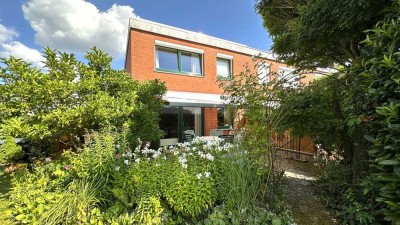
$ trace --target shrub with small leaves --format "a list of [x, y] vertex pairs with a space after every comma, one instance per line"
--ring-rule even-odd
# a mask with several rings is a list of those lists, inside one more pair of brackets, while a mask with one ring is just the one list
[[13, 137], [10, 137], [10, 136], [6, 138], [4, 143], [0, 148], [0, 164], [7, 164], [12, 163], [21, 158], [25, 155], [24, 154], [22, 150], [22, 147], [16, 144]]

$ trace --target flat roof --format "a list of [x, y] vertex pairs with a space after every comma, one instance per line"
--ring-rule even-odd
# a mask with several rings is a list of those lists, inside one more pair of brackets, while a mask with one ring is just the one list
[[130, 28], [136, 29], [158, 34], [192, 42], [206, 45], [228, 50], [245, 54], [252, 56], [256, 56], [276, 61], [276, 57], [271, 53], [266, 51], [253, 48], [247, 46], [243, 44], [238, 43], [214, 37], [197, 32], [195, 32], [167, 25], [151, 21], [139, 18], [130, 18], [129, 24]]

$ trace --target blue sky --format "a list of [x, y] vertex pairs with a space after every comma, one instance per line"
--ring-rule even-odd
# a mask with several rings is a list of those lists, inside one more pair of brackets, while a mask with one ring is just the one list
[[113, 1], [105, 0], [2, 0], [2, 7], [0, 7], [0, 57], [6, 57], [12, 55], [30, 62], [34, 65], [41, 66], [40, 59], [42, 45], [77, 54], [80, 58], [93, 44], [113, 55], [114, 60], [113, 67], [118, 69], [123, 68], [128, 22], [129, 17], [138, 16], [145, 19], [197, 32], [244, 44], [258, 49], [269, 50], [271, 45], [271, 41], [266, 31], [263, 27], [261, 18], [254, 12], [254, 0], [159, 0], [117, 0]]

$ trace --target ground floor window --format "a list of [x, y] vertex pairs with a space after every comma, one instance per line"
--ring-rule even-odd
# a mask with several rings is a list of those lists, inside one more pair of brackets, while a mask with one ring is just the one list
[[191, 141], [195, 136], [203, 136], [203, 117], [202, 108], [198, 107], [164, 107], [164, 108], [161, 114], [160, 124], [160, 128], [164, 131], [164, 139], [170, 139], [175, 138], [179, 140], [179, 142], [187, 141]]
[[219, 108], [217, 113], [218, 123], [218, 128], [232, 128], [233, 122], [233, 118], [231, 113], [225, 108]]
[[191, 141], [195, 136], [217, 136], [231, 134], [233, 123], [233, 118], [230, 112], [224, 108], [210, 107], [197, 107], [175, 106], [168, 106], [163, 109], [160, 119], [160, 127], [164, 132], [164, 136], [162, 139], [162, 146], [169, 145], [173, 145], [179, 142]]

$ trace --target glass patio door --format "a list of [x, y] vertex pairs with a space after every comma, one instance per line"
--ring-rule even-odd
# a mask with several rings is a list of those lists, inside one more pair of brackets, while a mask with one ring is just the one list
[[179, 142], [190, 141], [196, 136], [203, 136], [203, 117], [202, 108], [198, 107], [164, 107], [164, 108], [161, 114], [160, 127], [165, 133], [164, 138], [178, 138]]

